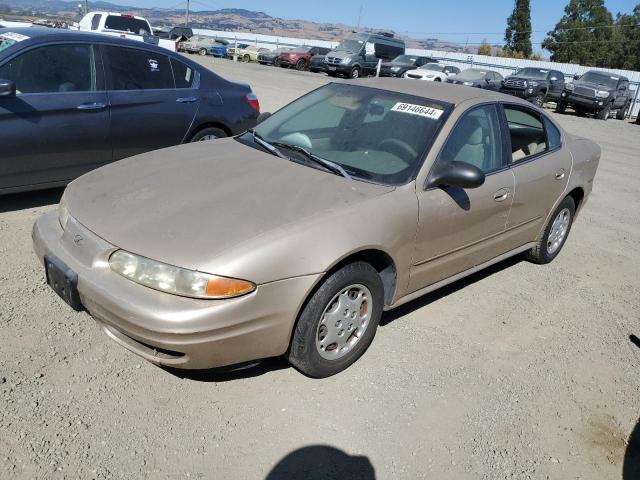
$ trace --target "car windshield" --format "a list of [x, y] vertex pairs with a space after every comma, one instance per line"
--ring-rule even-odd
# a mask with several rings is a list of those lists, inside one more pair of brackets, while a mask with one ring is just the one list
[[345, 40], [338, 45], [335, 50], [338, 51], [344, 51], [348, 52], [357, 53], [362, 49], [364, 42], [360, 40]]
[[419, 67], [424, 70], [438, 71], [442, 72], [445, 67], [442, 65], [435, 63], [429, 63]]
[[471, 69], [467, 69], [454, 76], [458, 80], [475, 80], [484, 78], [488, 72], [483, 70]]
[[546, 79], [549, 70], [533, 68], [524, 68], [517, 71], [513, 76], [525, 77], [535, 79], [539, 79], [541, 80]]
[[597, 72], [587, 72], [577, 80], [581, 83], [591, 83], [603, 86], [610, 88], [616, 88], [618, 84], [619, 77]]
[[425, 152], [448, 115], [452, 105], [445, 102], [395, 92], [360, 86], [343, 84], [329, 84], [291, 103], [261, 123], [254, 132], [265, 141], [276, 145], [283, 154], [301, 161], [302, 157], [292, 149], [286, 148], [286, 144], [301, 148], [314, 155], [338, 164], [352, 177], [389, 185], [398, 185], [406, 183], [415, 177]]
[[393, 60], [393, 62], [414, 64], [418, 61], [418, 57], [406, 55], [400, 55]]

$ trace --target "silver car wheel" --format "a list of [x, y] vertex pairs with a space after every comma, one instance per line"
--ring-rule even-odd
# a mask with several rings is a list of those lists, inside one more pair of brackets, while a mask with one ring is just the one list
[[207, 134], [209, 135], [205, 135], [198, 140], [199, 141], [206, 141], [213, 140], [218, 138], [217, 136], [212, 134]]
[[316, 336], [316, 348], [321, 357], [328, 360], [336, 360], [350, 352], [364, 334], [370, 323], [373, 306], [371, 291], [365, 286], [360, 284], [354, 284], [343, 289], [334, 296], [325, 308], [318, 325]]
[[571, 214], [569, 209], [565, 208], [559, 212], [559, 213], [554, 220], [547, 240], [547, 251], [549, 255], [553, 255], [561, 246], [567, 234], [571, 218]]

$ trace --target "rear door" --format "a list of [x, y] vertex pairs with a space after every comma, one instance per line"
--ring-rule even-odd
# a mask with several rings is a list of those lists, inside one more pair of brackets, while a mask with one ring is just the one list
[[550, 98], [555, 99], [559, 98], [564, 88], [565, 81], [564, 76], [561, 72], [557, 71], [551, 71], [548, 75], [548, 89], [547, 96]]
[[183, 142], [197, 113], [200, 100], [199, 77], [195, 70], [183, 63], [156, 51], [140, 48], [103, 45], [111, 119], [110, 126], [114, 161], [123, 158], [149, 151], [179, 144]]
[[17, 88], [17, 96], [0, 98], [0, 188], [5, 188], [68, 181], [111, 160], [111, 150], [108, 133], [109, 117], [107, 95], [104, 88], [104, 76], [97, 49], [89, 43], [62, 43], [39, 46], [20, 53], [0, 65], [0, 77], [14, 81]]

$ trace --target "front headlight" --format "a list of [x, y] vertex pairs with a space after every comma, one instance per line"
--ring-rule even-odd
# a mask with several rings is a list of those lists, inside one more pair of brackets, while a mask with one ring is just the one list
[[462, 83], [464, 84], [462, 85], [468, 86], [472, 86], [475, 84], [472, 82], [467, 81]]
[[596, 97], [601, 98], [608, 98], [610, 94], [610, 92], [608, 91], [601, 90], [596, 92]]
[[575, 87], [576, 86], [572, 83], [566, 83], [565, 85], [565, 89], [571, 91], [573, 91]]
[[63, 230], [66, 229], [66, 225], [70, 215], [69, 214], [67, 207], [64, 192], [58, 206], [58, 212], [59, 222]]
[[341, 63], [346, 65], [350, 64], [352, 59], [348, 57], [343, 59], [342, 59]]
[[184, 269], [156, 261], [121, 250], [117, 250], [109, 257], [109, 263], [111, 270], [134, 282], [150, 288], [172, 294], [189, 297], [207, 299], [223, 299], [235, 297], [252, 292], [257, 287], [252, 283], [244, 280], [222, 277], [205, 273]]

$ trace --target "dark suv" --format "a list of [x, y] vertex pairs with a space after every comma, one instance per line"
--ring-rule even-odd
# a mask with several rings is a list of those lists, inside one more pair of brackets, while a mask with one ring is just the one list
[[632, 100], [629, 84], [629, 80], [625, 77], [600, 71], [589, 71], [580, 77], [576, 76], [574, 83], [567, 83], [556, 108], [557, 113], [563, 113], [569, 105], [580, 115], [591, 113], [601, 120], [606, 120], [612, 111], [616, 111], [616, 118], [620, 120], [624, 119], [630, 107]]
[[402, 77], [407, 71], [415, 69], [429, 63], [438, 63], [438, 61], [432, 58], [412, 55], [400, 55], [391, 61], [382, 63], [380, 71], [380, 77]]
[[504, 80], [500, 89], [501, 92], [519, 97], [527, 100], [541, 107], [548, 100], [557, 101], [560, 97], [564, 88], [565, 78], [562, 72], [555, 70], [528, 67], [519, 70]]

